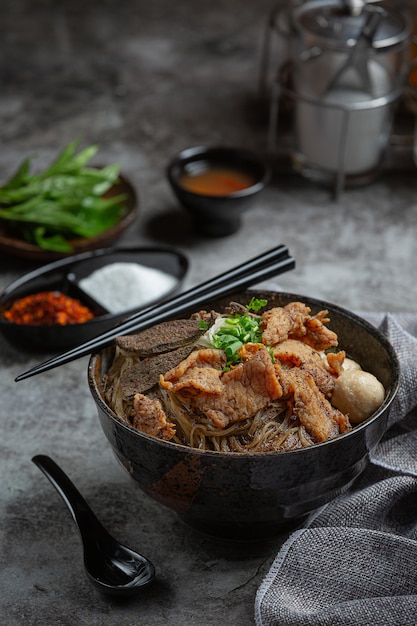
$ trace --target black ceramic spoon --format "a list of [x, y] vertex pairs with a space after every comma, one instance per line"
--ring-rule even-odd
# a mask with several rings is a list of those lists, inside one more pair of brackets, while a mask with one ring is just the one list
[[85, 500], [65, 473], [50, 457], [43, 455], [36, 455], [32, 460], [41, 470], [56, 489], [69, 509], [79, 529], [84, 549], [84, 564], [87, 575], [91, 582], [103, 593], [115, 595], [129, 595], [137, 592], [152, 581], [155, 575], [154, 567], [148, 559], [116, 541], [101, 524]]

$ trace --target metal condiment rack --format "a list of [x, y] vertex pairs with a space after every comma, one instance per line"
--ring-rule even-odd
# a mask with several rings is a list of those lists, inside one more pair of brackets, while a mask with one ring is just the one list
[[[417, 105], [410, 106], [410, 94], [406, 84], [400, 86], [388, 95], [365, 103], [353, 103], [349, 105], [332, 104], [318, 100], [307, 98], [295, 92], [291, 85], [292, 34], [285, 18], [290, 10], [290, 2], [284, 9], [280, 6], [273, 9], [268, 17], [262, 48], [259, 77], [259, 94], [261, 99], [267, 99], [269, 108], [266, 144], [268, 153], [271, 158], [277, 158], [294, 172], [306, 175], [310, 179], [322, 182], [333, 188], [334, 195], [337, 200], [346, 187], [368, 184], [378, 178], [383, 171], [416, 170], [413, 158], [415, 115], [417, 115]], [[342, 130], [338, 148], [338, 165], [336, 173], [327, 172], [322, 169], [308, 166], [294, 148], [294, 121], [293, 117], [294, 101], [302, 101], [321, 108], [332, 108], [339, 109], [343, 116]], [[351, 176], [345, 173], [344, 158], [351, 111], [386, 105], [385, 104], [398, 100], [398, 106], [394, 116], [389, 145], [378, 167], [361, 175]], [[284, 54], [275, 70], [271, 70], [271, 64], [273, 40], [276, 36], [280, 37]], [[412, 36], [411, 41], [417, 43], [417, 38]], [[417, 59], [413, 62], [417, 66]]]

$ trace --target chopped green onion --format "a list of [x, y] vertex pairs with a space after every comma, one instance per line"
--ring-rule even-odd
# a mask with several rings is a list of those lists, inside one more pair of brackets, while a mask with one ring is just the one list
[[[251, 310], [257, 311], [268, 303], [266, 300], [252, 298], [246, 308], [246, 314], [235, 313], [233, 316], [225, 318], [221, 327], [213, 335], [211, 339], [213, 347], [224, 350], [226, 357], [226, 365], [225, 370], [230, 369], [231, 366], [236, 365], [241, 362], [241, 358], [238, 353], [241, 347], [247, 343], [262, 343], [262, 338], [261, 317], [249, 315]], [[201, 325], [200, 328], [204, 329]]]

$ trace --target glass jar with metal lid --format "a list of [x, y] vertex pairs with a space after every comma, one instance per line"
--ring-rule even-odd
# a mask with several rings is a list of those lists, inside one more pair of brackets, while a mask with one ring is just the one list
[[384, 3], [359, 0], [311, 0], [296, 9], [293, 15], [294, 35], [293, 81], [295, 98], [295, 115], [294, 128], [296, 143], [293, 159], [296, 168], [306, 175], [321, 178], [337, 176], [339, 187], [344, 185], [347, 179], [353, 182], [359, 178], [364, 181], [372, 179], [378, 172], [389, 139], [394, 106], [402, 93], [407, 65], [410, 31], [403, 14], [387, 8]]

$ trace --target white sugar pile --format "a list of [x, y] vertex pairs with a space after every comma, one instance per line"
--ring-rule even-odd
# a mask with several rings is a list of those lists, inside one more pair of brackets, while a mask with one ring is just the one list
[[166, 295], [175, 285], [177, 281], [175, 277], [160, 270], [133, 263], [117, 262], [103, 267], [95, 271], [91, 275], [79, 281], [79, 286], [88, 294], [111, 313], [118, 313], [143, 306]]

